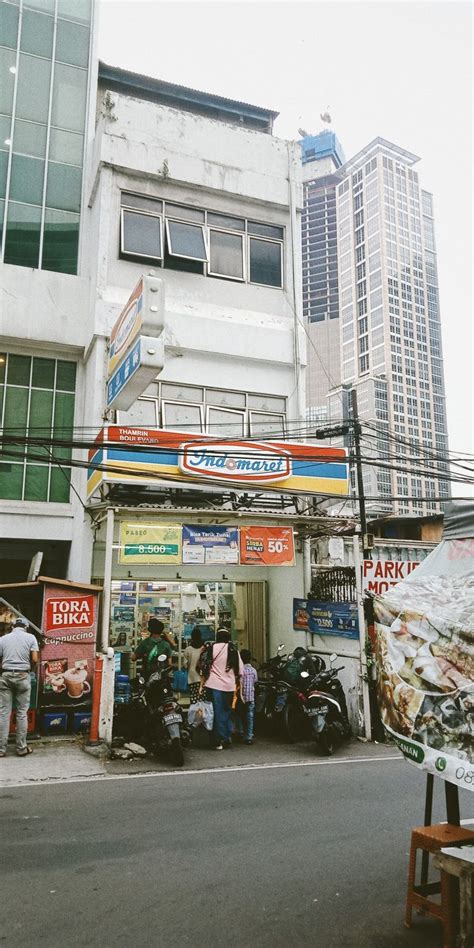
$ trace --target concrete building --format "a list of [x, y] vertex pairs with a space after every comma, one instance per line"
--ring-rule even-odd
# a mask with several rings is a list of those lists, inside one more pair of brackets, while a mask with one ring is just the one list
[[[63, 577], [67, 568], [84, 575], [88, 570], [75, 539], [84, 511], [76, 491], [81, 489], [81, 472], [73, 473], [71, 490], [70, 443], [74, 427], [83, 423], [83, 357], [94, 331], [91, 291], [80, 249], [83, 172], [86, 139], [93, 132], [96, 79], [93, 49], [93, 4], [90, 0], [29, 2], [1, 2], [0, 55], [2, 80], [0, 94], [0, 339], [0, 425], [4, 429], [0, 466], [0, 571], [3, 583], [11, 579], [26, 579], [32, 554], [39, 549], [44, 553], [42, 571]], [[55, 450], [55, 464], [44, 445], [25, 449], [25, 437], [57, 436], [66, 442]]]
[[342, 148], [335, 134], [328, 130], [313, 136], [307, 135], [301, 141], [303, 192], [302, 233], [302, 268], [303, 316], [307, 329], [308, 362], [306, 386], [306, 412], [308, 422], [324, 423], [328, 416], [328, 392], [341, 383], [339, 297], [337, 248], [336, 187], [340, 180], [336, 172], [345, 161]]
[[[386, 467], [364, 466], [364, 484], [371, 512], [395, 511], [401, 514], [427, 515], [440, 509], [439, 502], [450, 497], [446, 458], [448, 446], [432, 195], [422, 189], [415, 166], [418, 157], [379, 137], [342, 165], [333, 142], [332, 154], [320, 158], [309, 138], [303, 140], [303, 171], [306, 193], [303, 240], [305, 311], [310, 339], [308, 350], [308, 411], [315, 420], [324, 418], [323, 395], [327, 390], [327, 418], [335, 422], [348, 417], [350, 389], [357, 389], [360, 416], [365, 425], [363, 455], [386, 464]], [[320, 185], [317, 210], [311, 210], [311, 189]], [[404, 470], [393, 470], [390, 465], [402, 459]], [[324, 137], [315, 136], [319, 149], [324, 151]], [[339, 320], [334, 317], [336, 292], [338, 296]], [[333, 355], [339, 343], [339, 362]], [[337, 239], [335, 234], [334, 213], [337, 217]], [[333, 260], [337, 242], [337, 263]], [[319, 267], [310, 271], [314, 261]]]

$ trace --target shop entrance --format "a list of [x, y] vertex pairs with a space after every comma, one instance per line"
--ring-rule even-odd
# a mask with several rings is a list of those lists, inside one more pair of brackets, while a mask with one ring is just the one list
[[178, 668], [182, 663], [181, 655], [189, 642], [192, 630], [196, 626], [200, 629], [203, 641], [214, 641], [218, 627], [226, 627], [239, 648], [249, 648], [257, 662], [263, 661], [267, 655], [266, 582], [194, 581], [144, 581], [112, 581], [110, 627], [109, 641], [112, 647], [122, 654], [121, 670], [128, 674], [133, 671], [129, 656], [142, 638], [146, 637], [148, 620], [152, 616], [159, 618], [177, 642]]

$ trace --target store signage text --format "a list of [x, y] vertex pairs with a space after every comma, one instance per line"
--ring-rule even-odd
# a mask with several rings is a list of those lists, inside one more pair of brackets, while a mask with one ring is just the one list
[[46, 621], [46, 625], [45, 632], [53, 631], [59, 628], [65, 628], [70, 629], [78, 626], [82, 628], [91, 628], [94, 623], [94, 613], [93, 608], [94, 600], [94, 596], [83, 596], [72, 598], [51, 598], [47, 600]]
[[194, 442], [182, 444], [179, 466], [182, 471], [203, 478], [258, 482], [286, 480], [291, 474], [292, 468], [290, 455], [280, 449], [276, 450], [271, 444], [263, 443], [249, 447], [247, 443], [237, 441], [213, 446], [208, 443], [201, 444]]
[[389, 587], [394, 586], [403, 580], [419, 565], [419, 561], [394, 561], [388, 560], [382, 561], [364, 560], [363, 577], [363, 586], [366, 591], [379, 595], [387, 591]]

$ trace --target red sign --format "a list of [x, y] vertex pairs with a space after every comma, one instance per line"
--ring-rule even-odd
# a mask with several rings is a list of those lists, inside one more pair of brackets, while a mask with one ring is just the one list
[[75, 593], [72, 587], [45, 585], [43, 609], [43, 622], [44, 644], [41, 650], [39, 693], [41, 707], [74, 708], [81, 710], [90, 705], [98, 618], [98, 594], [91, 592], [84, 594], [79, 587]]
[[292, 528], [248, 526], [240, 528], [240, 565], [279, 565], [294, 566], [294, 540]]
[[[92, 629], [94, 622], [94, 595], [78, 595], [71, 597], [58, 597], [46, 599], [46, 618], [44, 630], [45, 633], [79, 629]], [[73, 640], [67, 636], [60, 635], [62, 639]], [[90, 637], [95, 639], [95, 635]]]
[[394, 586], [406, 579], [419, 563], [418, 561], [394, 561], [388, 560], [382, 561], [368, 560], [364, 560], [363, 577], [363, 588], [369, 592], [380, 595], [387, 591], [389, 587]]

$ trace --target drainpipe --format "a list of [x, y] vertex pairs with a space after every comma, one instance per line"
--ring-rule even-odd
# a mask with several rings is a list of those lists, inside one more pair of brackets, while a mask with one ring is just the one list
[[305, 419], [305, 390], [302, 377], [300, 346], [300, 320], [298, 316], [299, 308], [298, 294], [300, 261], [300, 236], [297, 219], [295, 188], [295, 181], [293, 170], [292, 142], [287, 142], [288, 168], [288, 195], [290, 218], [291, 251], [292, 299], [290, 303], [293, 313], [293, 351], [297, 407], [296, 414], [297, 418], [296, 429], [300, 428]]

